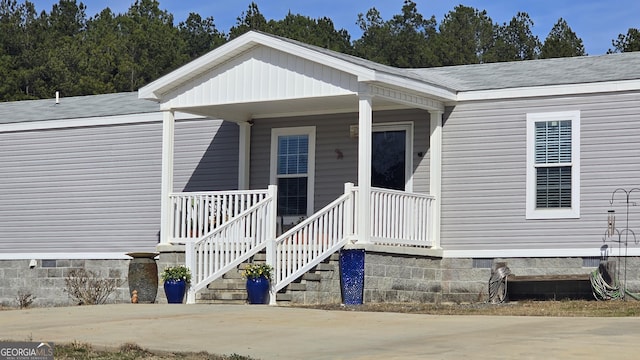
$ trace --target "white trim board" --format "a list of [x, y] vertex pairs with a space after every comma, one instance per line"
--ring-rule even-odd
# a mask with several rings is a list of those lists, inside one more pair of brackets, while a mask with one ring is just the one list
[[[66, 119], [46, 120], [23, 122], [19, 122], [0, 125], [0, 133], [26, 131], [52, 129], [72, 128], [77, 127], [96, 126], [130, 124], [158, 122], [162, 122], [163, 114], [162, 110], [157, 112], [130, 114], [125, 115]], [[176, 120], [197, 119], [204, 119], [205, 117], [197, 115], [182, 113], [176, 113]]]
[[[489, 100], [510, 99], [532, 97], [551, 97], [555, 96], [618, 92], [629, 91], [636, 91], [640, 90], [640, 80], [624, 80], [620, 81], [615, 81], [592, 83], [583, 83], [560, 85], [553, 85], [526, 87], [487, 90], [469, 91], [460, 91], [457, 96], [456, 101], [459, 102], [466, 101]], [[447, 105], [455, 104], [457, 102], [452, 102]]]
[[38, 260], [129, 260], [131, 257], [121, 252], [106, 252], [104, 253], [0, 253], [0, 260], [29, 260], [33, 259]]
[[[443, 258], [537, 258], [548, 257], [552, 258], [557, 257], [599, 257], [604, 255], [610, 257], [625, 256], [625, 251], [623, 248], [620, 254], [618, 248], [611, 244], [607, 244], [608, 246], [605, 254], [598, 245], [591, 248], [567, 249], [507, 249], [485, 250], [443, 250]], [[640, 256], [640, 248], [628, 248], [626, 252], [627, 256]]]

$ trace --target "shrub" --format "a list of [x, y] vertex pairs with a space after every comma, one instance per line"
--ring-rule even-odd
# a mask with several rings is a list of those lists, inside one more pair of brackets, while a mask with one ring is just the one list
[[36, 298], [29, 292], [25, 290], [20, 290], [16, 296], [16, 300], [20, 309], [24, 309], [27, 308], [32, 305], [32, 304]]
[[70, 297], [80, 305], [104, 304], [108, 298], [122, 283], [122, 279], [104, 278], [99, 278], [95, 272], [81, 268], [69, 271], [68, 275], [65, 279], [65, 289], [64, 291], [68, 293]]

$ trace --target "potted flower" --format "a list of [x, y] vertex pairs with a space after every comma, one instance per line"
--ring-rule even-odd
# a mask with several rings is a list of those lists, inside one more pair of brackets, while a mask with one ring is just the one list
[[246, 286], [248, 297], [249, 304], [267, 304], [270, 286], [270, 281], [272, 277], [273, 269], [270, 265], [262, 263], [252, 263], [247, 265], [242, 274], [244, 278], [247, 278]]
[[191, 273], [189, 268], [183, 265], [178, 265], [176, 266], [172, 266], [165, 268], [161, 274], [161, 278], [164, 283], [164, 288], [168, 303], [182, 303], [183, 301], [187, 285], [191, 282]]

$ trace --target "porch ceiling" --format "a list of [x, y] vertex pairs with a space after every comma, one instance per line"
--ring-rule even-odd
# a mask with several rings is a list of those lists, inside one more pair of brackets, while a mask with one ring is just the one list
[[[326, 97], [318, 97], [274, 100], [224, 104], [190, 107], [173, 108], [173, 110], [237, 122], [244, 122], [252, 119], [312, 115], [335, 113], [358, 113], [358, 96], [354, 94]], [[409, 108], [409, 106], [381, 98], [373, 98], [373, 110], [388, 110]]]

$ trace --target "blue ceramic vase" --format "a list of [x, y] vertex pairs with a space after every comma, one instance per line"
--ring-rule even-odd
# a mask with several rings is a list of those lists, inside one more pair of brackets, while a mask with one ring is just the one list
[[341, 289], [343, 304], [348, 305], [358, 305], [363, 304], [364, 282], [365, 251], [361, 249], [343, 249], [340, 253], [339, 259], [341, 280]]
[[186, 287], [186, 283], [184, 279], [178, 280], [169, 280], [164, 282], [164, 288], [168, 303], [173, 304], [179, 304], [183, 303]]
[[246, 282], [246, 287], [248, 295], [248, 300], [250, 304], [267, 304], [269, 293], [269, 288], [270, 286], [268, 278], [263, 276], [255, 278], [248, 278]]

